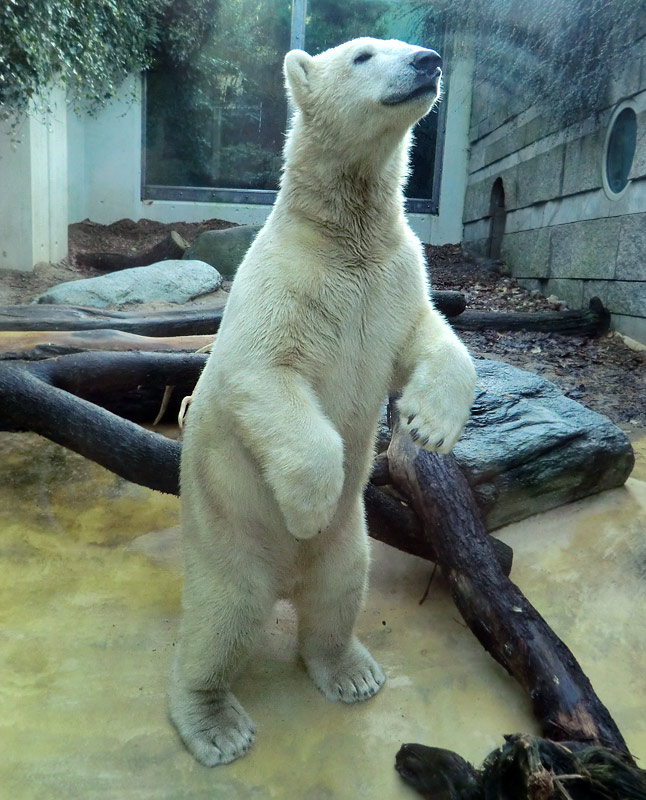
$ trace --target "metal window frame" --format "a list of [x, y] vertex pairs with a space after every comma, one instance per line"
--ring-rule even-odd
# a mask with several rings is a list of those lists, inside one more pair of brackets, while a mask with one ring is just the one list
[[[278, 190], [242, 189], [218, 187], [201, 187], [158, 185], [148, 185], [146, 177], [146, 131], [147, 81], [145, 73], [142, 82], [141, 177], [140, 195], [142, 201], [159, 200], [168, 201], [241, 204], [271, 206], [275, 201]], [[432, 193], [431, 198], [405, 198], [405, 208], [407, 212], [438, 215], [442, 173], [446, 118], [446, 102], [439, 104]], [[293, 0], [290, 43], [290, 49], [300, 49], [304, 48], [307, 0]]]

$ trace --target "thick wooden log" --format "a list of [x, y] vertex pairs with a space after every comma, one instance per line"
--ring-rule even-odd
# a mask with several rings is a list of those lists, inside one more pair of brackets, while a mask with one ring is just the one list
[[471, 490], [453, 456], [441, 456], [423, 451], [396, 424], [388, 453], [390, 473], [397, 488], [409, 498], [425, 529], [429, 532], [439, 561], [444, 565], [452, 596], [461, 614], [482, 645], [520, 684], [530, 695], [535, 715], [546, 738], [558, 741], [571, 740], [588, 741], [627, 753], [626, 744], [615, 722], [599, 699], [572, 653], [551, 629], [514, 583], [501, 570]]
[[123, 312], [86, 307], [44, 304], [20, 305], [0, 307], [0, 331], [60, 331], [117, 330], [138, 335], [163, 337], [213, 334], [218, 331], [226, 301], [211, 305], [154, 312]]
[[[433, 536], [429, 534], [428, 528], [421, 525], [420, 519], [412, 508], [388, 492], [380, 489], [371, 482], [366, 488], [364, 497], [369, 534], [372, 538], [394, 546], [405, 552], [441, 564], [440, 557], [433, 544]], [[506, 576], [510, 574], [513, 562], [513, 551], [510, 546], [498, 539], [490, 537], [499, 565]]]
[[[19, 305], [0, 307], [0, 331], [44, 331], [119, 330], [126, 333], [162, 337], [213, 334], [218, 330], [226, 301], [215, 304], [172, 309], [158, 312], [123, 312], [85, 307], [43, 304]], [[437, 308], [448, 316], [456, 314], [465, 301], [464, 296], [457, 292], [434, 292], [433, 299]], [[449, 296], [445, 304], [444, 295]]]
[[168, 493], [177, 494], [181, 446], [179, 442], [149, 431], [136, 424], [123, 419], [50, 383], [53, 379], [36, 364], [32, 370], [17, 362], [0, 363], [0, 429], [11, 431], [33, 431], [90, 459], [130, 481]]
[[[157, 418], [169, 386], [173, 388], [166, 410], [166, 420], [176, 421], [182, 399], [191, 394], [208, 356], [201, 354], [127, 352], [123, 353], [111, 353], [91, 352], [38, 361], [26, 362], [9, 362], [21, 367], [43, 382], [68, 392], [128, 420], [150, 425]], [[0, 362], [0, 368], [7, 362]]]
[[0, 331], [0, 359], [39, 360], [58, 356], [91, 351], [102, 351], [121, 352], [130, 351], [153, 352], [194, 352], [213, 344], [214, 335], [161, 337], [150, 337], [106, 329], [104, 330], [72, 331]]
[[127, 254], [112, 252], [78, 253], [75, 260], [81, 265], [102, 271], [115, 271], [130, 268], [149, 265], [161, 261], [171, 259], [181, 259], [189, 245], [177, 231], [171, 231], [164, 239], [147, 250], [132, 254]]
[[589, 308], [584, 310], [571, 310], [560, 312], [491, 312], [475, 310], [466, 311], [450, 323], [457, 330], [464, 330], [531, 331], [596, 337], [608, 332], [611, 316], [599, 298], [591, 298]]
[[464, 294], [458, 291], [444, 290], [434, 290], [430, 293], [434, 305], [444, 316], [450, 319], [454, 318], [462, 314], [466, 307], [466, 298]]

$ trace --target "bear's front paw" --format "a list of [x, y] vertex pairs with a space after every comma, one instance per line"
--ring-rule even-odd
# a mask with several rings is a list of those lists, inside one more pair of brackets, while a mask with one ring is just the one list
[[459, 438], [468, 420], [475, 395], [476, 372], [470, 357], [466, 356], [451, 364], [445, 374], [440, 374], [430, 365], [417, 370], [398, 403], [401, 425], [420, 446], [427, 450], [445, 454], [452, 450]]
[[336, 473], [318, 477], [314, 481], [313, 476], [303, 473], [301, 479], [293, 483], [291, 492], [281, 492], [278, 501], [285, 520], [287, 529], [291, 535], [298, 539], [309, 539], [319, 534], [329, 527], [336, 512], [343, 487], [344, 477], [342, 468]]
[[276, 498], [284, 517], [288, 531], [297, 539], [308, 539], [317, 535], [329, 527], [336, 512], [343, 488], [345, 478], [343, 466], [343, 448], [341, 439], [336, 433], [318, 447], [314, 447], [299, 461], [294, 454], [288, 468], [284, 470], [279, 481], [275, 481]]

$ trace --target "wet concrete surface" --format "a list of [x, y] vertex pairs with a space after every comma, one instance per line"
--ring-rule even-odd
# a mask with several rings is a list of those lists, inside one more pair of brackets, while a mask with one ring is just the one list
[[[441, 579], [436, 576], [424, 605], [419, 604], [433, 566], [375, 542], [370, 597], [359, 623], [360, 636], [386, 671], [388, 682], [375, 699], [352, 707], [328, 702], [313, 688], [295, 654], [295, 620], [288, 604], [278, 604], [252, 662], [233, 688], [258, 726], [258, 740], [248, 756], [229, 766], [209, 770], [195, 763], [183, 748], [166, 717], [165, 695], [180, 611], [181, 573], [177, 499], [134, 486], [76, 455], [32, 434], [0, 434], [0, 742], [0, 796], [14, 799], [181, 798], [348, 800], [414, 798], [392, 767], [400, 743], [415, 741], [453, 749], [478, 764], [510, 732], [537, 732], [527, 697], [484, 651], [460, 619]], [[616, 720], [635, 755], [646, 760], [646, 434], [636, 438], [637, 466], [626, 487], [511, 525], [499, 533], [515, 550], [513, 578], [574, 652]]]

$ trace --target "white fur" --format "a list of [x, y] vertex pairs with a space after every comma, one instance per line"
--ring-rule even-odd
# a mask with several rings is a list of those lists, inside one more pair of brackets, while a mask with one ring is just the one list
[[[448, 452], [460, 435], [474, 398], [475, 371], [467, 351], [430, 303], [421, 246], [404, 219], [402, 192], [412, 125], [432, 107], [436, 94], [388, 106], [382, 100], [407, 91], [413, 78], [409, 61], [418, 48], [399, 42], [360, 38], [315, 57], [294, 50], [284, 59], [288, 89], [297, 108], [285, 148], [285, 171], [275, 207], [238, 270], [214, 349], [196, 389], [187, 422], [182, 459], [181, 490], [186, 567], [183, 621], [171, 692], [171, 716], [189, 750], [205, 765], [224, 764], [244, 754], [254, 737], [254, 727], [228, 687], [278, 597], [291, 597], [298, 611], [300, 653], [315, 684], [328, 698], [352, 702], [373, 696], [385, 680], [382, 671], [352, 633], [366, 588], [368, 549], [362, 492], [369, 475], [380, 405], [389, 392], [404, 390], [399, 404], [404, 423], [431, 449]], [[366, 63], [354, 64], [355, 55], [368, 50], [374, 54]]]

